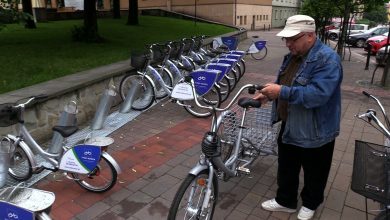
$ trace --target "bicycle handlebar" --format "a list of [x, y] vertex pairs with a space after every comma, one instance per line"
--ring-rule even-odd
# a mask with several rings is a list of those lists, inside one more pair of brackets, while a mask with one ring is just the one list
[[360, 119], [367, 118], [369, 123], [372, 121], [374, 121], [380, 128], [382, 132], [386, 137], [390, 139], [390, 132], [387, 128], [386, 130], [386, 126], [383, 124], [381, 122], [376, 116], [376, 114], [374, 110], [370, 109], [367, 112], [356, 116]]
[[379, 106], [381, 110], [383, 115], [384, 115], [385, 125], [386, 125], [388, 130], [390, 129], [390, 122], [387, 115], [385, 110], [383, 106], [379, 100], [379, 99], [365, 91], [362, 91], [362, 95], [363, 94], [368, 97], [371, 98], [376, 101]]
[[245, 89], [248, 89], [250, 94], [254, 94], [256, 90], [260, 90], [264, 88], [265, 87], [261, 85], [251, 84], [247, 84], [241, 87], [240, 89], [233, 98], [228, 105], [224, 108], [218, 108], [211, 106], [205, 106], [199, 103], [197, 97], [198, 99], [197, 93], [196, 93], [193, 79], [191, 78], [192, 91], [194, 95], [194, 100], [197, 106], [201, 108], [207, 109], [220, 112], [222, 111], [226, 111], [228, 109], [235, 103], [237, 99], [240, 95]]
[[24, 108], [25, 106], [29, 104], [33, 101], [39, 101], [44, 100], [48, 98], [48, 95], [42, 94], [39, 95], [28, 97], [28, 100], [26, 102], [18, 104], [18, 105], [13, 106], [13, 108]]

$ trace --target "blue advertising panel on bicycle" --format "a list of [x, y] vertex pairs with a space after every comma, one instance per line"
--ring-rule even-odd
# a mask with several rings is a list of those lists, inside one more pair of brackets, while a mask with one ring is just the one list
[[101, 156], [101, 149], [99, 146], [91, 145], [76, 145], [65, 153], [61, 160], [60, 165], [60, 169], [77, 173], [88, 173], [92, 171], [98, 164]]
[[237, 48], [238, 44], [238, 39], [235, 37], [221, 37], [222, 43], [226, 45], [227, 47], [228, 45], [229, 50], [235, 50]]
[[241, 56], [237, 54], [224, 54], [226, 55], [221, 55], [220, 58], [224, 58], [233, 59], [237, 61], [239, 61], [241, 58]]
[[212, 60], [212, 63], [223, 63], [231, 65], [232, 67], [235, 66], [235, 65], [237, 61], [234, 59], [222, 58], [218, 58], [220, 59], [216, 59]]
[[231, 70], [231, 65], [222, 63], [211, 63], [206, 66], [206, 69], [217, 70], [221, 71], [221, 72], [218, 76], [217, 80], [215, 81], [220, 82], [225, 75]]
[[231, 51], [228, 53], [233, 54], [240, 55], [241, 57], [245, 55], [246, 54], [245, 51], [233, 50], [235, 51]]
[[262, 50], [265, 46], [266, 45], [266, 41], [258, 41], [254, 42], [255, 45], [258, 50]]
[[211, 89], [216, 81], [217, 77], [222, 72], [218, 70], [196, 70], [198, 71], [191, 72], [191, 77], [193, 78], [195, 85], [195, 89], [196, 93], [200, 96], [202, 96], [211, 90]]
[[24, 209], [15, 205], [4, 201], [0, 201], [0, 219], [15, 220], [34, 220], [35, 218], [34, 212]]

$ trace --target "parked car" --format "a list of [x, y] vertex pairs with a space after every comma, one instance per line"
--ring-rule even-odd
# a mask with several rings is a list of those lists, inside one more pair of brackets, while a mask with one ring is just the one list
[[357, 47], [364, 47], [364, 45], [367, 39], [371, 37], [381, 35], [389, 31], [389, 27], [385, 26], [377, 26], [379, 27], [372, 28], [362, 33], [352, 34], [347, 38], [346, 43]]
[[[351, 23], [350, 28], [347, 34], [350, 34], [361, 33], [367, 30], [368, 30], [368, 25], [364, 24], [352, 24]], [[341, 34], [341, 29], [332, 29], [334, 30], [329, 30], [328, 35], [330, 40], [337, 40], [339, 37], [340, 32]]]
[[[382, 66], [386, 64], [386, 61], [387, 57], [385, 54], [386, 48], [386, 46], [385, 46], [381, 48], [377, 51], [376, 56], [376, 60], [377, 64]], [[390, 53], [390, 45], [387, 49], [387, 56]]]
[[386, 45], [387, 45], [388, 32], [384, 33], [384, 34], [368, 38], [364, 46], [364, 51], [370, 52], [369, 51], [369, 45], [371, 45], [371, 51], [370, 51], [372, 54], [376, 54], [379, 49]]

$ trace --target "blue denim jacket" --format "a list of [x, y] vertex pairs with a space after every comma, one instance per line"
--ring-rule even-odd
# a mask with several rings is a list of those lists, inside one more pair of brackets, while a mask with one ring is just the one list
[[[286, 86], [282, 86], [279, 98], [288, 101], [288, 115], [284, 132], [282, 138], [283, 143], [290, 144], [306, 148], [312, 148], [319, 147], [333, 140], [338, 136], [340, 129], [341, 105], [341, 93], [340, 89], [343, 75], [343, 71], [339, 55], [330, 48], [317, 39], [314, 45], [310, 50], [294, 78], [291, 87]], [[284, 58], [283, 63], [279, 71], [276, 83], [279, 83], [280, 74], [284, 71], [291, 58], [291, 54], [287, 54]], [[276, 104], [274, 101], [273, 108], [273, 121], [277, 121]]]

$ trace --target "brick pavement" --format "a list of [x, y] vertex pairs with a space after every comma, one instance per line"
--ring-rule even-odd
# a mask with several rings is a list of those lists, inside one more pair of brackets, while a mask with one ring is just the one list
[[[51, 175], [38, 183], [36, 187], [52, 191], [57, 195], [50, 215], [55, 219], [129, 219], [133, 220], [166, 219], [169, 207], [178, 187], [189, 171], [196, 163], [199, 157], [200, 148], [199, 143], [204, 133], [208, 128], [210, 119], [197, 119], [192, 117], [180, 107], [170, 103], [162, 107], [158, 104], [110, 135], [115, 139], [115, 143], [110, 148], [110, 152], [119, 163], [123, 171], [119, 176], [117, 185], [111, 191], [101, 194], [88, 193], [70, 180]], [[376, 107], [360, 94], [362, 90], [367, 90], [382, 98], [387, 109], [390, 105], [389, 91], [379, 87], [368, 85], [373, 67], [368, 71], [364, 71], [364, 63], [352, 56], [352, 60], [343, 63], [345, 73], [342, 88], [342, 110], [341, 133], [336, 142], [331, 171], [325, 194], [325, 201], [316, 212], [315, 219], [365, 219], [365, 206], [363, 197], [351, 191], [350, 186], [352, 171], [354, 147], [354, 140], [359, 139], [374, 142], [379, 144], [383, 143], [383, 137], [363, 123], [353, 117], [356, 113], [365, 111], [368, 106]], [[260, 206], [261, 202], [274, 197], [276, 189], [276, 173], [277, 167], [276, 156], [260, 157], [253, 166], [251, 175], [234, 178], [227, 182], [220, 182], [220, 193], [214, 219], [296, 219], [296, 214], [274, 213], [262, 210]], [[262, 37], [268, 40], [269, 53], [266, 59], [260, 62], [247, 59], [247, 72], [240, 85], [250, 82], [265, 83], [273, 80], [282, 56], [287, 51], [274, 36], [276, 31], [260, 33]], [[379, 204], [369, 200], [368, 205], [370, 210], [377, 209]], [[247, 40], [239, 46], [246, 47], [251, 41]], [[368, 218], [372, 219], [376, 212], [371, 211]], [[377, 72], [377, 82], [381, 74]]]

